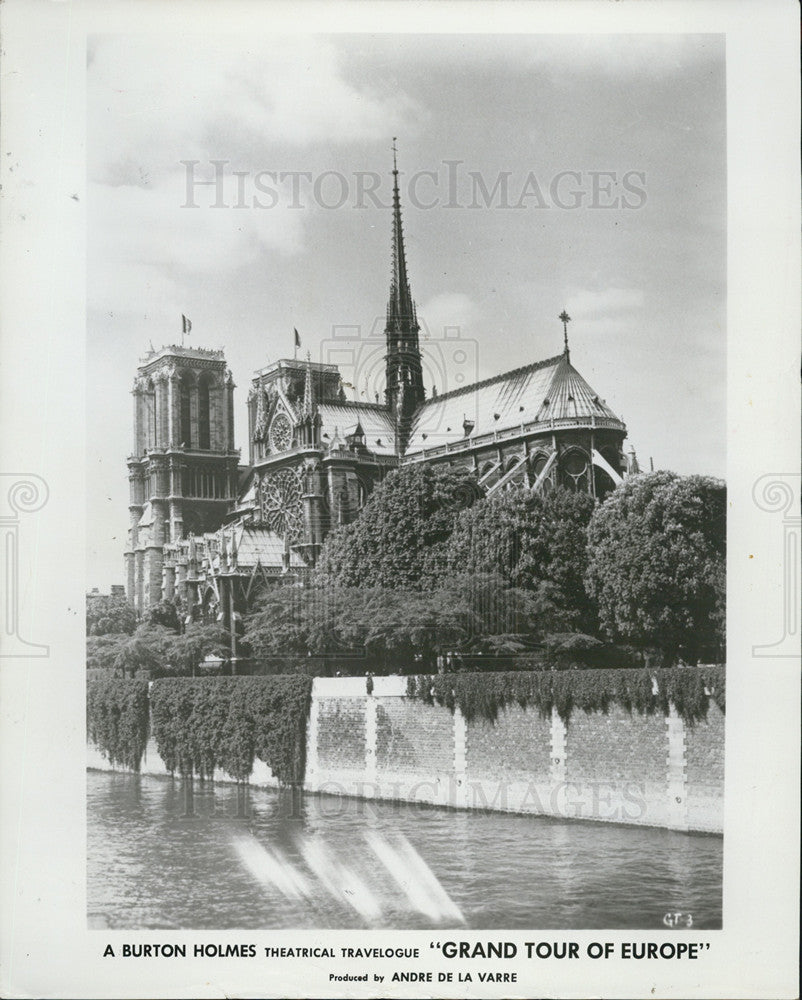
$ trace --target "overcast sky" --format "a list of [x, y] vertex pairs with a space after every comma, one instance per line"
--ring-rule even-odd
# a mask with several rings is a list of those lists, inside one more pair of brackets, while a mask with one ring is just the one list
[[[726, 178], [724, 48], [720, 35], [620, 36], [355, 35], [242, 38], [96, 35], [88, 52], [88, 446], [89, 586], [122, 582], [128, 499], [126, 460], [132, 441], [130, 388], [138, 360], [148, 347], [180, 342], [182, 312], [193, 320], [190, 346], [223, 347], [236, 381], [237, 442], [247, 459], [245, 400], [251, 371], [291, 352], [294, 326], [314, 359], [330, 359], [332, 334], [368, 334], [382, 324], [389, 283], [392, 137], [397, 135], [409, 274], [427, 344], [427, 383], [441, 391], [561, 352], [560, 311], [569, 310], [572, 363], [624, 421], [643, 466], [725, 475], [726, 299]], [[377, 387], [373, 369], [356, 373], [357, 386]], [[445, 329], [465, 343], [459, 354]]]

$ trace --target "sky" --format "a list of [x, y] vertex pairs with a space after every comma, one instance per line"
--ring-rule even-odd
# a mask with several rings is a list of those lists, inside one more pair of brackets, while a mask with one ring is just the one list
[[247, 461], [245, 399], [252, 371], [293, 352], [293, 328], [314, 360], [355, 358], [345, 377], [372, 396], [380, 376], [363, 341], [381, 330], [389, 287], [393, 136], [397, 143], [409, 279], [424, 337], [425, 380], [440, 392], [560, 353], [564, 337], [558, 314], [567, 309], [572, 363], [624, 421], [642, 466], [724, 476], [726, 456], [726, 115], [724, 44], [720, 35], [376, 35], [196, 36], [174, 35], [95, 35], [88, 46], [87, 489], [89, 536], [87, 584], [105, 590], [123, 580], [128, 494], [126, 459], [132, 444], [131, 386], [138, 362], [150, 347], [181, 342], [181, 313], [193, 321], [188, 346], [223, 348], [235, 379], [236, 440]]

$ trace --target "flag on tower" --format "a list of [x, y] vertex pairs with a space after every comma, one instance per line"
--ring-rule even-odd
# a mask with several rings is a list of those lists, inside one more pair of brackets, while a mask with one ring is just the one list
[[185, 336], [191, 332], [192, 325], [191, 321], [182, 313], [182, 332]]
[[297, 358], [297, 351], [301, 344], [301, 340], [297, 328], [294, 328], [294, 358], [298, 359]]

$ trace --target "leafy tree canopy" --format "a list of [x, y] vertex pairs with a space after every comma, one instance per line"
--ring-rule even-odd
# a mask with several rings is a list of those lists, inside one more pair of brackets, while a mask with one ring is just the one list
[[148, 624], [162, 626], [176, 633], [180, 631], [181, 626], [176, 605], [173, 601], [165, 600], [161, 600], [159, 603], [149, 608], [145, 614], [145, 620]]
[[442, 569], [444, 548], [459, 514], [474, 503], [480, 493], [471, 470], [423, 465], [415, 465], [396, 470], [373, 492], [356, 520], [329, 535], [322, 549], [317, 576], [319, 583], [324, 586], [399, 588], [420, 589], [429, 585]]
[[170, 675], [194, 675], [202, 662], [209, 655], [225, 658], [229, 651], [229, 637], [225, 630], [215, 623], [190, 623], [180, 635], [168, 635], [165, 650]]
[[86, 636], [96, 636], [116, 634], [132, 634], [137, 626], [137, 616], [133, 607], [123, 598], [104, 596], [88, 598], [86, 602]]
[[446, 562], [452, 572], [496, 573], [510, 585], [535, 592], [549, 585], [555, 606], [560, 610], [551, 627], [560, 631], [578, 628], [592, 632], [596, 627], [595, 610], [585, 590], [584, 577], [587, 567], [587, 530], [594, 508], [594, 500], [586, 494], [559, 488], [545, 495], [526, 489], [513, 489], [482, 500], [462, 513], [446, 547]]
[[247, 619], [245, 637], [258, 659], [285, 655], [346, 656], [366, 651], [383, 671], [413, 666], [416, 660], [431, 665], [438, 654], [449, 652], [510, 654], [530, 646], [533, 636], [551, 628], [559, 613], [548, 586], [534, 592], [512, 587], [496, 575], [456, 575], [425, 591], [411, 588], [276, 588], [264, 595], [258, 610]]
[[114, 668], [117, 657], [122, 647], [130, 638], [126, 633], [117, 634], [91, 635], [87, 637], [86, 646], [86, 665], [88, 670], [110, 670]]
[[630, 478], [598, 507], [589, 524], [589, 561], [586, 579], [589, 594], [597, 601], [601, 623], [608, 635], [643, 647], [656, 646], [675, 659], [678, 655], [692, 662], [723, 650], [725, 615], [726, 487], [722, 481], [705, 476], [679, 476], [668, 471]]
[[118, 670], [125, 675], [133, 677], [141, 670], [157, 674], [162, 671], [167, 661], [167, 647], [172, 634], [161, 626], [152, 626], [142, 623], [130, 637], [124, 637], [117, 650], [113, 665]]

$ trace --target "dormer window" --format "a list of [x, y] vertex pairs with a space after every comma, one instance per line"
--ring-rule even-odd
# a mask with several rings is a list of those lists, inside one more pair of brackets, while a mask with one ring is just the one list
[[358, 422], [353, 431], [346, 436], [346, 441], [349, 447], [353, 449], [360, 449], [365, 448], [365, 434], [360, 422]]

